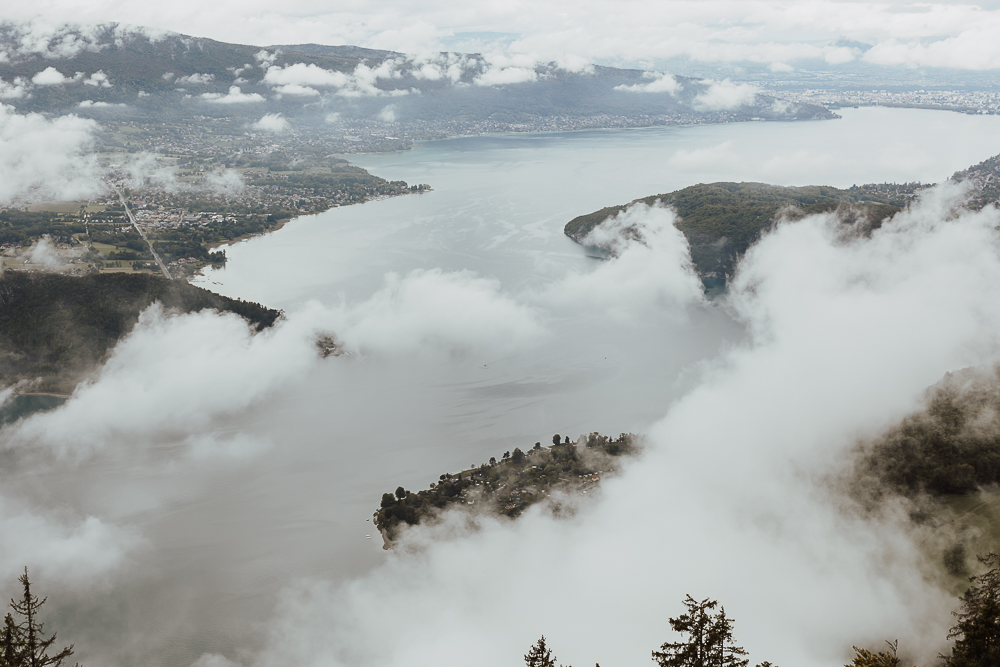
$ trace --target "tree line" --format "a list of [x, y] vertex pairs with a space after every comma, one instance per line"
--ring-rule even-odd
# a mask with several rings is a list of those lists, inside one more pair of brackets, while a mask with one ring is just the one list
[[56, 633], [46, 636], [44, 625], [39, 619], [39, 613], [48, 598], [40, 598], [32, 593], [27, 568], [19, 578], [22, 588], [22, 596], [18, 599], [11, 599], [9, 606], [13, 613], [7, 613], [0, 631], [0, 667], [58, 667], [74, 653], [72, 645], [51, 653], [56, 645]]
[[[659, 667], [748, 667], [750, 661], [747, 650], [735, 643], [733, 632], [734, 620], [715, 599], [696, 600], [688, 594], [683, 602], [687, 612], [667, 620], [672, 630], [681, 635], [679, 641], [667, 641], [651, 653], [652, 661]], [[992, 552], [977, 559], [989, 569], [983, 574], [970, 577], [970, 586], [960, 599], [960, 609], [953, 613], [957, 621], [946, 636], [955, 642], [949, 654], [939, 656], [943, 667], [997, 667], [1000, 663], [1000, 552]], [[899, 667], [898, 640], [885, 642], [888, 648], [879, 651], [853, 646], [854, 659], [844, 667]], [[556, 659], [543, 634], [524, 657], [525, 667], [556, 667]], [[755, 667], [778, 667], [765, 660]]]

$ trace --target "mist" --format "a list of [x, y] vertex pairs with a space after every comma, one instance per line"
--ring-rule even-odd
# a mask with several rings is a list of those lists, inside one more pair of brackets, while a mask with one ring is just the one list
[[997, 211], [959, 212], [960, 188], [948, 186], [935, 190], [866, 239], [845, 241], [834, 216], [821, 215], [781, 226], [752, 249], [741, 266], [726, 305], [751, 331], [751, 339], [721, 357], [700, 385], [681, 398], [651, 430], [648, 452], [619, 478], [607, 481], [599, 501], [583, 502], [573, 519], [557, 519], [538, 507], [516, 522], [483, 520], [477, 532], [456, 534], [451, 525], [412, 529], [403, 541], [420, 545], [418, 553], [397, 556], [365, 576], [342, 585], [309, 580], [287, 590], [273, 622], [269, 644], [249, 664], [360, 665], [464, 664], [472, 654], [479, 665], [512, 664], [543, 633], [563, 663], [639, 664], [670, 635], [666, 617], [679, 613], [684, 595], [718, 597], [736, 619], [736, 636], [756, 660], [808, 666], [849, 660], [852, 644], [874, 646], [887, 637], [898, 638], [907, 660], [928, 660], [944, 648], [953, 600], [937, 586], [904, 516], [861, 517], [837, 491], [816, 482], [830, 470], [848, 464], [848, 453], [859, 434], [873, 433], [917, 406], [925, 388], [949, 370], [998, 360], [1000, 260], [995, 232]]
[[[683, 595], [718, 598], [736, 620], [735, 635], [756, 662], [826, 666], [848, 661], [852, 644], [874, 647], [898, 636], [902, 655], [916, 663], [943, 649], [955, 599], [938, 585], [939, 557], [916, 546], [922, 535], [895, 506], [863, 512], [835, 482], [849, 468], [857, 440], [880, 432], [920, 406], [925, 389], [951, 370], [997, 362], [997, 212], [962, 213], [960, 189], [940, 187], [867, 239], [848, 233], [834, 215], [781, 223], [746, 256], [726, 298], [706, 299], [670, 208], [635, 206], [598, 226], [585, 249], [563, 237], [560, 226], [579, 213], [691, 183], [743, 174], [764, 144], [779, 158], [757, 161], [763, 178], [817, 182], [857, 161], [853, 144], [827, 135], [797, 162], [803, 135], [781, 140], [768, 123], [749, 128], [713, 128], [454, 140], [407, 154], [371, 157], [373, 174], [433, 183], [435, 191], [305, 217], [266, 237], [230, 246], [228, 267], [205, 273], [203, 285], [285, 310], [275, 328], [256, 334], [237, 316], [150, 309], [108, 360], [63, 406], [4, 428], [0, 524], [11, 527], [0, 557], [14, 573], [28, 563], [37, 590], [50, 596], [51, 624], [85, 664], [219, 667], [300, 664], [515, 664], [543, 632], [562, 664], [646, 664], [650, 651], [672, 637], [666, 619], [681, 612]], [[407, 532], [397, 553], [383, 552], [368, 520], [385, 490], [424, 488], [439, 476], [551, 438], [551, 434], [647, 432], [646, 453], [594, 495], [574, 500], [576, 513], [556, 520], [541, 506], [512, 523], [480, 516], [470, 527], [463, 514]], [[924, 174], [930, 161], [885, 151], [880, 160], [890, 179]], [[945, 174], [968, 163], [968, 146], [925, 149]], [[875, 110], [879, 139], [891, 148], [900, 112]], [[316, 341], [331, 338], [341, 354], [323, 357]], [[840, 133], [866, 143], [848, 117]], [[694, 173], [670, 160], [700, 161]]]
[[70, 115], [49, 119], [39, 113], [19, 114], [9, 105], [0, 104], [0, 203], [19, 203], [52, 200], [86, 199], [101, 191], [100, 169], [95, 156], [91, 152], [94, 145], [94, 134], [99, 126], [94, 121]]

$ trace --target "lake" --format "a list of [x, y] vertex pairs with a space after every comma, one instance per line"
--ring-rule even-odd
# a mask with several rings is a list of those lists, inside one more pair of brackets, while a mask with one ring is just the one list
[[[563, 224], [579, 214], [701, 182], [756, 181], [788, 185], [939, 181], [1000, 151], [1000, 117], [917, 110], [868, 108], [843, 110], [840, 121], [757, 123], [455, 138], [421, 144], [407, 153], [351, 156], [351, 161], [386, 179], [430, 184], [434, 191], [332, 210], [292, 221], [279, 231], [227, 247], [228, 263], [195, 282], [214, 291], [284, 309], [291, 325], [318, 309], [355, 328], [370, 347], [351, 355], [315, 361], [251, 404], [214, 413], [205, 429], [235, 441], [236, 435], [266, 442], [268, 447], [200, 466], [174, 463], [182, 436], [141, 436], [79, 462], [65, 458], [8, 487], [40, 508], [65, 507], [129, 529], [142, 539], [125, 561], [90, 588], [71, 585], [43, 589], [52, 597], [53, 624], [86, 664], [188, 665], [206, 650], [234, 657], [240, 647], [254, 647], [282, 588], [304, 576], [337, 582], [361, 575], [386, 558], [368, 520], [382, 494], [401, 484], [415, 491], [447, 473], [560, 434], [642, 432], [709, 369], [720, 351], [741, 343], [745, 331], [720, 302], [677, 305], [670, 293], [643, 284], [607, 293], [586, 277], [607, 265], [562, 235]], [[420, 298], [416, 285], [427, 280], [445, 281], [458, 295], [453, 305], [433, 303], [435, 317], [457, 325], [436, 328], [396, 302]], [[479, 329], [463, 313], [477, 308], [476, 293], [488, 298]], [[384, 312], [394, 313], [390, 336], [378, 336]], [[157, 452], [138, 464], [127, 452], [131, 447]], [[204, 382], [195, 369], [189, 381]]]

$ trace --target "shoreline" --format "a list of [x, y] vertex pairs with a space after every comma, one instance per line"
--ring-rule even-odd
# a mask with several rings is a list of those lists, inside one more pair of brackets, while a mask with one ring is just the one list
[[44, 396], [67, 399], [71, 398], [72, 394], [68, 394], [52, 392], [37, 392], [33, 391], [19, 392], [15, 391], [13, 394], [14, 397], [19, 396]]
[[[345, 204], [337, 204], [321, 211], [306, 213], [275, 221], [275, 227], [264, 232], [247, 234], [224, 241], [218, 245], [209, 247], [209, 252], [215, 252], [221, 249], [255, 238], [263, 237], [275, 233], [291, 222], [306, 217], [320, 215], [335, 209], [350, 206], [362, 205], [370, 202], [386, 200], [399, 197], [432, 192], [434, 188], [428, 188], [418, 192], [406, 192], [394, 195], [375, 196], [362, 201]], [[206, 277], [202, 270], [206, 267], [202, 266], [185, 279], [190, 282], [195, 276]], [[385, 153], [376, 153], [373, 155], [379, 155]], [[214, 266], [210, 263], [205, 266]]]

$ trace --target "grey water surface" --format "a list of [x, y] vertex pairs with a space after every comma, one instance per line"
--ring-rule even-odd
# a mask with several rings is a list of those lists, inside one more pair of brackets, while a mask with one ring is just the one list
[[[53, 619], [61, 636], [76, 642], [84, 663], [188, 666], [205, 651], [236, 658], [258, 644], [282, 588], [303, 577], [338, 582], [366, 573], [386, 558], [369, 519], [382, 494], [401, 484], [416, 491], [446, 473], [562, 433], [644, 431], [729, 347], [746, 341], [743, 329], [718, 302], [675, 312], [654, 307], [625, 322], [585, 305], [543, 313], [547, 336], [539, 344], [501, 351], [483, 349], [425, 359], [400, 357], [330, 358], [259, 406], [221, 420], [218, 428], [268, 438], [275, 446], [254, 459], [180, 479], [168, 468], [135, 470], [108, 459], [57, 474], [78, 489], [77, 503], [140, 533], [146, 542], [127, 567], [85, 595], [65, 593]], [[281, 308], [292, 318], [310, 301], [329, 307], [362, 303], [383, 286], [385, 273], [430, 269], [468, 271], [498, 281], [503, 294], [524, 304], [572, 272], [592, 272], [600, 263], [562, 234], [563, 225], [577, 214], [701, 182], [738, 181], [845, 186], [872, 181], [936, 181], [1000, 151], [1000, 117], [929, 111], [872, 108], [843, 110], [840, 121], [760, 123], [458, 138], [421, 144], [407, 153], [350, 156], [351, 161], [382, 177], [432, 185], [432, 192], [340, 208], [294, 220], [275, 233], [230, 245], [226, 268], [210, 271], [196, 282], [215, 291]], [[163, 504], [140, 508], [101, 506], [95, 489], [131, 487], [170, 488]]]

